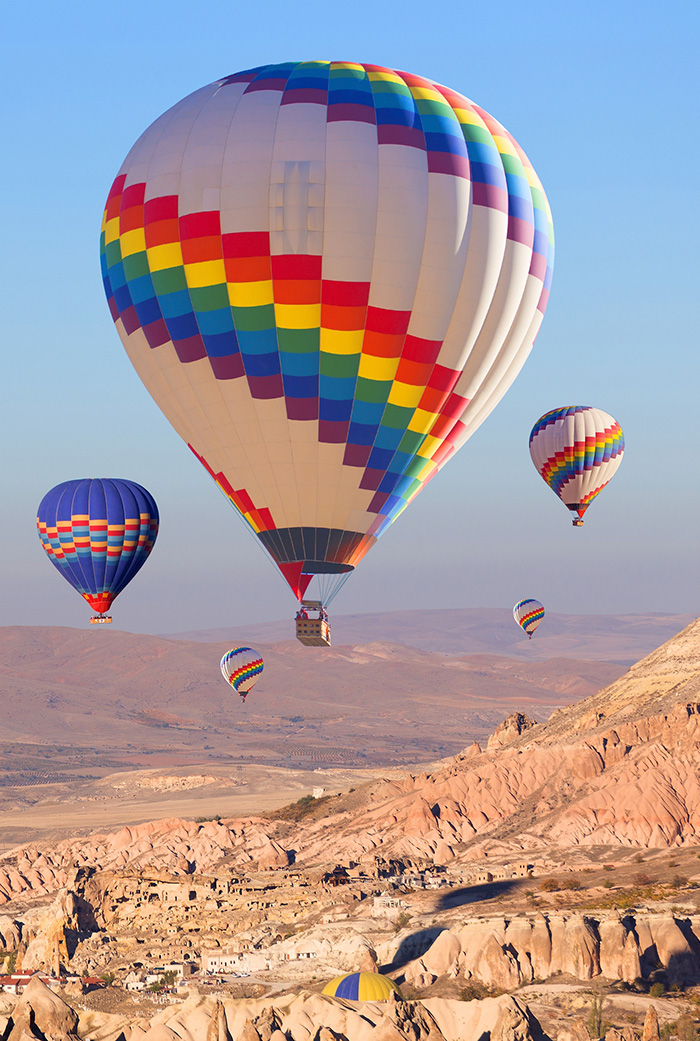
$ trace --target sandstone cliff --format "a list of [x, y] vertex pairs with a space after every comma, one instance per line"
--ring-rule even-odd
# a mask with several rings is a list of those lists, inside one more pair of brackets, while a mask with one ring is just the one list
[[404, 969], [405, 979], [421, 989], [441, 976], [477, 981], [487, 986], [511, 990], [537, 979], [542, 980], [561, 973], [580, 980], [602, 977], [610, 981], [634, 982], [661, 967], [667, 971], [669, 981], [680, 984], [695, 983], [700, 977], [700, 917], [674, 918], [671, 914], [621, 915], [614, 910], [604, 917], [574, 913], [491, 918], [471, 921], [461, 927], [443, 930], [423, 956], [410, 962]]

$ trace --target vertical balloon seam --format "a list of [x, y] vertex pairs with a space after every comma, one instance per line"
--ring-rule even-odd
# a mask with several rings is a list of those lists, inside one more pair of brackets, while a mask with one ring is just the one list
[[[486, 329], [495, 307], [499, 290], [503, 283], [505, 268], [508, 261], [508, 250], [509, 236], [507, 226], [504, 230], [504, 246], [501, 256], [498, 275], [493, 284], [493, 289], [489, 303], [483, 314], [479, 329], [476, 333], [470, 353], [455, 387], [455, 393], [464, 392], [467, 385], [474, 381], [482, 373], [477, 392], [472, 395], [461, 417], [452, 424], [451, 431], [464, 428], [455, 438], [455, 442], [463, 443], [471, 435], [467, 433], [470, 422], [470, 415], [479, 410], [479, 391], [484, 380], [488, 380], [492, 374], [500, 356], [500, 348], [495, 348], [492, 339], [487, 336]], [[503, 156], [494, 139], [492, 129], [484, 119], [482, 111], [474, 104], [470, 102], [472, 110], [477, 116], [484, 131], [490, 138], [499, 163], [499, 170], [502, 175], [509, 209], [511, 193], [508, 184]], [[480, 341], [484, 343], [482, 360], [477, 360], [480, 350]], [[468, 366], [471, 360], [478, 365], [476, 373]], [[447, 458], [437, 468], [435, 472], [439, 472]]]
[[[419, 121], [424, 150], [427, 158], [427, 144], [423, 122], [414, 93], [406, 78], [407, 74], [396, 72], [397, 78], [401, 80], [411, 98], [414, 116]], [[425, 256], [430, 202], [430, 179], [428, 166], [426, 161], [427, 200], [421, 257]], [[411, 499], [401, 505], [397, 504], [391, 516], [384, 519], [376, 528], [376, 536], [379, 537], [388, 526], [397, 518]], [[413, 298], [414, 303], [409, 313], [409, 329], [415, 310], [415, 301], [419, 289], [421, 277], [420, 264], [416, 282], [414, 287]], [[415, 453], [402, 467], [395, 486], [396, 487], [406, 475], [406, 471], [416, 458]], [[414, 447], [417, 454], [430, 435], [430, 429], [422, 434], [419, 444]], [[430, 377], [435, 370], [435, 361], [430, 369], [430, 376], [426, 376], [426, 386], [430, 381]], [[407, 336], [411, 335], [407, 330], [403, 342], [401, 357], [405, 348]], [[376, 92], [373, 82], [370, 78], [370, 85], [374, 96]], [[406, 431], [410, 428], [411, 419], [407, 419]], [[438, 417], [435, 417], [431, 426], [432, 430]], [[415, 416], [416, 406], [412, 411], [412, 416]], [[382, 417], [386, 416], [386, 405]], [[395, 449], [392, 459], [397, 455]], [[377, 244], [375, 239], [375, 250]]]
[[[83, 490], [86, 499], [84, 510], [90, 548], [90, 555], [82, 562], [76, 548], [76, 560], [82, 579], [83, 587], [86, 591], [91, 588], [98, 589], [97, 580], [92, 549], [92, 534], [90, 520], [90, 498], [91, 482], [88, 478], [86, 481], [76, 483], [70, 494], [69, 516], [70, 520], [71, 536], [75, 546], [75, 536], [73, 530], [73, 517], [76, 511], [75, 501]], [[68, 488], [65, 493], [69, 495]]]
[[[124, 541], [118, 565], [114, 575], [114, 579], [118, 593], [123, 590], [128, 582], [139, 569], [143, 561], [141, 546], [142, 537], [147, 536], [150, 526], [145, 519], [146, 512], [152, 515], [152, 511], [148, 509], [138, 489], [131, 489], [118, 481], [118, 488], [123, 503], [124, 523]], [[133, 532], [132, 539], [128, 539], [127, 525], [130, 520], [138, 523], [138, 529]], [[128, 552], [128, 556], [122, 569], [122, 562]], [[127, 541], [134, 544], [126, 549]]]
[[[250, 389], [255, 420], [260, 432], [261, 445], [265, 454], [266, 466], [272, 471], [273, 462], [265, 432], [262, 410], [265, 406], [258, 404], [259, 398], [253, 393], [252, 375], [243, 350], [245, 339], [241, 337], [241, 352], [246, 380]], [[266, 237], [268, 257], [267, 263], [270, 294], [272, 298], [270, 304], [274, 317], [274, 283], [272, 269], [272, 255], [271, 242], [272, 236], [270, 207], [272, 202], [268, 193], [264, 213], [264, 223], [259, 226]], [[267, 182], [271, 183], [271, 174], [274, 162], [274, 146], [281, 107], [282, 93], [277, 96], [273, 122], [269, 138], [269, 153], [265, 161], [267, 172]], [[274, 334], [276, 376], [282, 381], [282, 371], [279, 333], [273, 316], [272, 326], [267, 329], [268, 335]], [[255, 508], [261, 509], [263, 504], [257, 489], [251, 493]], [[240, 104], [244, 104], [243, 98], [251, 99], [249, 89], [256, 80], [254, 78], [243, 91]], [[257, 536], [258, 528], [253, 526], [251, 521], [251, 530], [259, 543]], [[248, 494], [252, 491], [248, 482], [242, 482]], [[269, 509], [272, 503], [265, 501], [264, 506]], [[286, 401], [282, 394], [282, 404], [286, 407]], [[236, 323], [237, 335], [241, 336]]]
[[[115, 597], [123, 590], [128, 582], [141, 566], [138, 551], [138, 546], [143, 525], [142, 515], [143, 511], [143, 506], [136, 493], [131, 490], [120, 481], [115, 480], [111, 482], [122, 503], [122, 509], [124, 530], [120, 553], [110, 580], [110, 585]], [[135, 535], [133, 548], [127, 550], [125, 544], [129, 541], [127, 525], [131, 521], [138, 521], [139, 527]]]
[[99, 495], [100, 505], [97, 522], [105, 527], [99, 528], [96, 533], [100, 541], [95, 543], [102, 548], [97, 554], [93, 553], [91, 557], [96, 577], [99, 575], [96, 585], [97, 591], [102, 594], [106, 594], [108, 576], [109, 514], [107, 495], [104, 481], [99, 482], [99, 488], [97, 480], [89, 479], [89, 509], [92, 529], [92, 501], [93, 495]]
[[[346, 444], [353, 422], [357, 422], [357, 395], [366, 339], [372, 282], [372, 274], [376, 267], [378, 242], [377, 229], [379, 225], [379, 197], [381, 172], [378, 137], [373, 149], [373, 165], [376, 176], [376, 185], [375, 204], [373, 208], [373, 225], [375, 231], [371, 262], [368, 267], [369, 273], [369, 288], [362, 329], [362, 341], [359, 352], [355, 355], [356, 367], [353, 377], [353, 393], [346, 437]], [[326, 125], [329, 125], [329, 108], [332, 103], [332, 79], [334, 73], [341, 74], [345, 71], [343, 63], [331, 62], [329, 68], [329, 81], [328, 106], [326, 112]], [[373, 98], [372, 84], [366, 68], [362, 68], [362, 81]], [[329, 516], [334, 516], [341, 489], [340, 482], [337, 482], [335, 495]], [[353, 535], [344, 528], [341, 534], [341, 544], [344, 544], [348, 535]], [[328, 130], [326, 136], [326, 158], [328, 154]], [[375, 132], [376, 136], [376, 112], [373, 108], [374, 114]], [[336, 84], [341, 77], [339, 74], [336, 78]], [[320, 324], [323, 328], [323, 318]], [[325, 248], [323, 254], [325, 260]]]
[[[407, 92], [411, 102], [412, 118], [412, 129], [418, 129], [420, 136], [420, 149], [425, 164], [421, 174], [425, 184], [425, 208], [422, 226], [422, 241], [415, 281], [410, 292], [412, 302], [408, 312], [408, 320], [397, 362], [397, 374], [402, 360], [406, 359], [409, 337], [415, 340], [416, 303], [422, 282], [426, 276], [424, 264], [428, 234], [431, 200], [435, 206], [434, 193], [431, 189], [430, 168], [428, 157], [428, 145], [423, 117], [415, 92], [418, 78], [396, 69], [395, 74]], [[397, 448], [385, 465], [387, 476], [391, 475], [391, 487], [387, 486], [388, 501], [380, 506], [376, 518], [385, 517], [372, 531], [378, 538], [405, 508], [406, 502], [401, 503], [402, 495], [400, 488], [405, 481], [407, 468], [414, 460], [414, 456], [403, 462], [397, 459]], [[381, 429], [388, 414], [388, 400], [391, 395], [389, 390], [379, 425]], [[417, 407], [411, 406], [411, 417], [406, 417], [405, 432], [409, 429]], [[376, 109], [377, 90], [370, 76], [370, 85]], [[381, 156], [378, 123], [378, 155]], [[421, 446], [425, 444], [428, 434], [421, 438]], [[388, 507], [388, 514], [381, 513]], [[392, 499], [398, 500], [390, 505]], [[393, 463], [396, 469], [390, 469]]]
[[[274, 161], [274, 150], [284, 89], [279, 97], [274, 119], [274, 125], [271, 136], [271, 146], [269, 160], [268, 184], [271, 183], [271, 174]], [[273, 276], [272, 263], [271, 232], [272, 232], [270, 207], [268, 198], [267, 217], [267, 233], [270, 244], [269, 248], [270, 262], [270, 278], [273, 296], [273, 314], [274, 312], [274, 284], [275, 280]], [[282, 384], [282, 372], [279, 331], [276, 319], [273, 327], [277, 353], [277, 364]], [[260, 421], [261, 438], [267, 457], [267, 462], [270, 469], [274, 470], [273, 462], [269, 447], [264, 435], [264, 426]], [[286, 397], [283, 386], [283, 396], [285, 410], [287, 412]], [[256, 403], [258, 399], [254, 399], [254, 407], [259, 418], [258, 407]], [[246, 88], [242, 97], [248, 92]], [[256, 503], [259, 510], [261, 504]], [[266, 502], [265, 506], [269, 508]]]
[[[289, 409], [287, 389], [289, 385], [283, 365], [283, 351], [279, 333], [280, 324], [277, 320], [281, 303], [278, 299], [281, 289], [271, 269], [271, 278], [273, 297], [273, 307], [275, 318], [275, 334], [277, 342], [278, 362], [283, 394], [285, 412], [288, 420], [287, 437], [294, 470], [297, 474], [297, 462], [294, 456], [293, 445], [291, 434], [291, 418], [289, 414]], [[280, 94], [272, 137], [271, 162], [271, 171], [268, 179], [270, 184], [272, 183], [272, 164], [275, 162], [274, 158], [281, 113], [285, 97], [290, 89], [289, 82], [293, 77], [295, 72], [302, 63], [296, 63], [289, 76]], [[272, 252], [272, 232], [271, 207], [268, 207], [268, 226], [270, 237], [270, 245], [271, 267], [273, 256], [281, 256]], [[302, 512], [302, 503], [301, 498], [297, 492], [297, 498], [300, 515]], [[316, 483], [318, 486], [318, 465], [319, 461], [317, 456], [315, 461], [316, 473]], [[272, 457], [268, 455], [270, 468], [274, 468]], [[320, 383], [320, 340], [319, 342], [319, 385]], [[306, 420], [302, 419], [301, 422], [313, 422], [313, 420]], [[286, 198], [286, 192], [283, 201], [283, 209]], [[294, 254], [298, 255], [311, 255], [309, 254]], [[317, 404], [318, 402], [318, 388], [317, 390]], [[318, 416], [316, 421], [318, 429]], [[323, 248], [320, 253], [323, 255]]]
[[[474, 418], [477, 420], [481, 412], [485, 412], [484, 420], [490, 414], [510, 387], [531, 350], [539, 330], [551, 281], [554, 251], [554, 241], [551, 211], [546, 195], [540, 181], [525, 152], [512, 135], [499, 124], [504, 135], [509, 140], [516, 152], [525, 174], [533, 204], [533, 220], [535, 232], [532, 252], [534, 264], [534, 254], [537, 243], [537, 214], [540, 208], [535, 204], [536, 194], [541, 195], [543, 204], [542, 210], [547, 224], [545, 267], [542, 282], [539, 302], [520, 345], [516, 350], [511, 369], [515, 367], [515, 371], [506, 382], [505, 386], [498, 385], [481, 404]], [[461, 447], [474, 430], [468, 429], [455, 448]], [[526, 352], [522, 362], [518, 366], [518, 358], [524, 347]], [[531, 271], [539, 281], [539, 276], [532, 269], [531, 264]], [[536, 317], [539, 310], [540, 318]], [[475, 106], [478, 111], [483, 111]]]
[[[427, 195], [423, 228], [421, 252], [421, 259], [417, 266], [416, 280], [411, 293], [412, 302], [409, 312], [409, 317], [397, 363], [397, 369], [406, 347], [406, 343], [415, 309], [415, 304], [421, 278], [423, 258], [425, 254], [428, 226], [430, 199], [430, 179], [427, 158], [427, 144], [423, 124], [416, 99], [403, 73], [397, 72], [398, 76], [408, 91], [411, 98], [413, 111], [414, 127], [417, 121], [422, 141], [422, 148], [425, 159], [424, 177]], [[379, 423], [380, 429], [387, 414], [389, 392]], [[376, 112], [376, 91], [373, 80], [368, 77]], [[379, 168], [381, 167], [381, 145], [379, 141], [379, 125], [377, 125], [378, 140], [377, 149]], [[397, 455], [395, 450], [387, 465], [387, 473], [392, 460]], [[379, 533], [381, 526], [376, 530]]]
[[[376, 204], [374, 208], [374, 243], [372, 261], [369, 267], [370, 274], [368, 300], [365, 307], [363, 327], [362, 331], [363, 341], [367, 330], [367, 319], [369, 307], [369, 293], [371, 293], [371, 273], [376, 259], [377, 239], [376, 231], [378, 222], [379, 188], [379, 180], [380, 176], [378, 140], [373, 163], [376, 179]], [[353, 377], [353, 384], [352, 405], [348, 422], [348, 431], [349, 431], [359, 378], [360, 360], [362, 352], [361, 347], [357, 363], [356, 370]], [[322, 251], [322, 272], [321, 291], [322, 313], [323, 311], [323, 297], [324, 293], [323, 262], [326, 258], [325, 242], [326, 224], [324, 215], [324, 247]], [[336, 482], [336, 489], [330, 513], [331, 517], [335, 516], [341, 488], [340, 482]], [[328, 102], [330, 102], [331, 76], [333, 70], [337, 63], [329, 62], [329, 73]], [[328, 131], [325, 140], [326, 179], [328, 175]], [[322, 349], [319, 341], [319, 369], [321, 368], [322, 358]], [[319, 378], [319, 409], [321, 396], [320, 380]], [[319, 328], [323, 328], [323, 317], [321, 317]], [[326, 112], [326, 122], [328, 127], [328, 106]], [[320, 472], [316, 480], [320, 483], [321, 477]], [[347, 534], [343, 531], [343, 540]], [[319, 414], [319, 430], [320, 428], [320, 412]]]
[[[187, 265], [183, 264], [188, 295], [192, 312], [200, 337], [202, 336], [201, 322], [193, 300], [190, 283], [187, 276]], [[191, 139], [198, 121], [211, 98], [218, 95], [221, 85], [212, 94], [203, 99], [201, 107], [194, 117], [188, 135], [188, 144]], [[232, 110], [222, 151], [221, 168], [223, 173], [224, 158], [229, 133], [237, 112], [243, 93], [236, 100]], [[192, 382], [192, 388], [204, 415], [208, 414], [208, 408], [199, 391], [200, 382]], [[179, 174], [178, 207], [178, 224], [181, 228], [181, 222], [184, 217], [189, 215], [180, 212], [180, 197], [183, 186], [182, 181], [182, 169]], [[220, 401], [226, 406], [222, 382], [218, 378], [214, 381]], [[220, 450], [224, 452], [223, 443], [215, 426], [210, 422], [211, 433], [214, 439], [219, 442]], [[230, 308], [234, 335], [238, 337], [233, 309]], [[214, 372], [210, 356], [207, 352], [206, 363]], [[223, 255], [223, 227], [220, 226], [219, 234], [222, 244]], [[184, 146], [183, 155], [187, 150], [187, 145]], [[249, 523], [243, 514], [244, 523]], [[221, 203], [220, 199], [219, 210], [220, 214]], [[195, 364], [193, 362], [182, 364]]]
[[[479, 338], [486, 337], [491, 345], [491, 362], [487, 372], [472, 400], [474, 409], [480, 409], [481, 403], [479, 399], [484, 397], [485, 389], [492, 381], [499, 365], [508, 354], [509, 335], [517, 320], [527, 289], [529, 272], [522, 277], [522, 285], [517, 303], [512, 309], [512, 317], [507, 329], [500, 340], [500, 344], [494, 351], [493, 342], [487, 331], [489, 321], [497, 304], [499, 291], [508, 280], [508, 270], [516, 261], [516, 251], [514, 243], [519, 240], [511, 237], [510, 225], [512, 221], [521, 219], [516, 214], [515, 200], [516, 194], [510, 180], [515, 177], [529, 187], [525, 169], [520, 156], [505, 152], [497, 143], [494, 128], [498, 130], [499, 136], [511, 141], [510, 135], [499, 122], [475, 105], [475, 109], [483, 120], [496, 145], [506, 182], [508, 203], [508, 219], [509, 225], [505, 252], [496, 289], [475, 345], [477, 348]], [[517, 164], [517, 172], [509, 175], [505, 160], [505, 155]], [[527, 215], [532, 219], [534, 231], [534, 207], [531, 197]], [[492, 391], [486, 390], [486, 405]], [[529, 246], [530, 264], [532, 256], [532, 246]]]
[[[426, 254], [428, 230], [430, 223], [431, 201], [433, 210], [435, 206], [435, 186], [431, 184], [430, 165], [427, 160], [428, 152], [426, 132], [418, 98], [415, 93], [416, 89], [432, 89], [438, 94], [437, 85], [425, 83], [422, 88], [408, 82], [407, 74], [401, 72], [397, 74], [403, 81], [412, 99], [415, 115], [420, 124], [426, 156], [427, 198], [423, 244], [417, 280], [414, 290], [411, 314], [402, 352], [402, 358], [408, 336], [416, 335], [411, 330], [416, 310], [416, 300], [425, 276], [424, 262]], [[409, 485], [405, 490], [406, 496], [402, 504], [397, 505], [389, 518], [377, 528], [377, 537], [383, 533], [389, 525], [395, 521], [420, 490], [420, 486], [411, 494]], [[416, 454], [423, 447], [441, 418], [438, 413], [433, 419], [429, 429], [422, 434], [415, 448]], [[399, 465], [400, 469], [395, 491], [405, 482], [407, 471], [415, 459], [415, 455]], [[430, 385], [438, 366], [437, 356], [441, 353], [438, 349], [435, 359], [430, 365], [429, 373], [425, 377], [426, 386]], [[450, 103], [443, 96], [442, 100], [451, 120], [460, 125]], [[459, 420], [455, 420], [452, 424], [445, 423], [444, 438], [447, 439]], [[411, 411], [411, 415], [406, 421], [406, 430], [410, 429], [410, 424], [414, 419], [419, 405], [413, 405]], [[461, 279], [452, 300], [452, 313], [462, 287]], [[442, 333], [441, 346], [445, 343], [450, 323], [448, 318]], [[466, 266], [467, 249], [462, 267], [462, 277]], [[396, 449], [388, 465], [394, 460], [397, 451]], [[440, 468], [440, 464], [436, 464], [436, 473]], [[411, 75], [410, 79], [418, 80]]]

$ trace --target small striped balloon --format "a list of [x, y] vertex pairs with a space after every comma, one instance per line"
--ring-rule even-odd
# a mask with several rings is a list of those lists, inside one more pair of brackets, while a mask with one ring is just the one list
[[525, 599], [515, 604], [513, 611], [513, 615], [516, 622], [531, 639], [534, 632], [544, 618], [545, 612], [543, 605], [535, 599]]
[[264, 665], [261, 655], [256, 651], [247, 647], [236, 647], [225, 653], [220, 662], [221, 671], [224, 678], [244, 700], [262, 673]]

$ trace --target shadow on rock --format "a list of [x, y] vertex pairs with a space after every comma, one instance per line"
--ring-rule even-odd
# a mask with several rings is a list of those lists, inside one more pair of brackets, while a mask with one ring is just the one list
[[438, 911], [453, 909], [468, 904], [492, 899], [509, 892], [517, 886], [521, 879], [513, 879], [463, 887], [452, 890], [441, 896], [437, 907]]
[[427, 952], [439, 935], [444, 931], [444, 927], [436, 926], [417, 931], [406, 936], [402, 939], [392, 961], [386, 965], [380, 967], [379, 971], [385, 973], [400, 969], [413, 960], [420, 957]]

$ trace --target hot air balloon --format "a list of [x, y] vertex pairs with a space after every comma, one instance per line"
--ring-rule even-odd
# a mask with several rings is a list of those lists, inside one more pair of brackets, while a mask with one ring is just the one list
[[247, 647], [236, 647], [225, 653], [220, 662], [220, 666], [223, 677], [241, 697], [244, 702], [247, 695], [256, 683], [264, 668], [263, 659], [257, 651]]
[[588, 406], [568, 406], [549, 411], [538, 420], [530, 433], [530, 452], [533, 463], [543, 479], [568, 508], [578, 515], [571, 520], [574, 526], [582, 526], [584, 514], [591, 502], [609, 482], [619, 467], [625, 448], [624, 435], [618, 422], [604, 411]]
[[513, 615], [516, 622], [531, 639], [534, 632], [537, 629], [544, 617], [545, 611], [543, 605], [538, 601], [534, 599], [525, 599], [515, 604], [513, 611]]
[[375, 65], [320, 61], [266, 65], [218, 79], [175, 104], [143, 133], [128, 155], [108, 194], [101, 241], [104, 286], [113, 318], [130, 359], [155, 401], [265, 548], [300, 601], [315, 574], [324, 606], [378, 538], [488, 416], [518, 374], [534, 342], [548, 299], [553, 254], [552, 221], [543, 188], [521, 147], [492, 116], [460, 94], [425, 78]]
[[159, 520], [157, 506], [151, 494], [138, 483], [121, 479], [83, 479], [64, 482], [51, 489], [42, 499], [37, 512], [37, 527], [41, 542], [51, 561], [68, 582], [79, 592], [97, 614], [90, 623], [106, 623], [112, 620], [106, 613], [113, 601], [142, 567], [151, 552], [157, 536]]
[[378, 973], [366, 972], [357, 972], [336, 977], [327, 983], [322, 992], [325, 995], [355, 1001], [389, 1001], [393, 995], [401, 999], [401, 991], [397, 984], [391, 979]]

